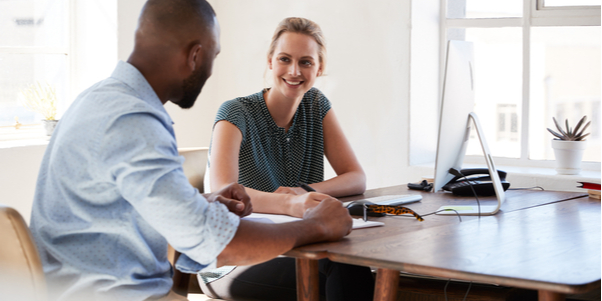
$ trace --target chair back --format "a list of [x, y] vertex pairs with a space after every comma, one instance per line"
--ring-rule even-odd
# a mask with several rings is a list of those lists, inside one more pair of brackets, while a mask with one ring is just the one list
[[[182, 148], [178, 149], [180, 155], [184, 157], [183, 170], [190, 183], [193, 187], [197, 188], [200, 193], [204, 193], [205, 189], [204, 182], [208, 158], [208, 147], [198, 147], [196, 148]], [[172, 291], [179, 295], [186, 297], [189, 292], [194, 293], [201, 293], [196, 277], [191, 277], [191, 275], [183, 273], [175, 268], [174, 270], [174, 274], [172, 278], [173, 282]], [[170, 246], [168, 246], [168, 258], [173, 266], [181, 254]]]
[[42, 300], [46, 299], [46, 284], [41, 261], [30, 231], [21, 215], [15, 209], [0, 204], [0, 295], [5, 297], [10, 296], [7, 300]]
[[205, 176], [207, 167], [208, 155], [208, 147], [197, 147], [195, 148], [182, 148], [178, 149], [180, 155], [184, 157], [185, 159], [183, 166], [184, 173], [192, 186], [198, 189], [200, 193], [205, 193], [204, 180]]

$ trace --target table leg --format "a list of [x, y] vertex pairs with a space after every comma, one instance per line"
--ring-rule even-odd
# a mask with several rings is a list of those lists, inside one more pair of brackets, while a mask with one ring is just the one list
[[548, 291], [539, 290], [538, 293], [538, 300], [541, 301], [564, 301], [565, 299], [565, 295], [561, 293], [557, 293]]
[[374, 295], [374, 301], [395, 301], [397, 297], [397, 293], [399, 282], [400, 272], [396, 270], [386, 269], [377, 269], [376, 285]]
[[319, 274], [318, 261], [309, 259], [297, 258], [296, 261], [296, 270], [297, 292], [297, 301], [319, 301]]

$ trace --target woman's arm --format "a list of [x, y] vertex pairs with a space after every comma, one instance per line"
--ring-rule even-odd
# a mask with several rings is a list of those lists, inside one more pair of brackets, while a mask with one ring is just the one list
[[[210, 182], [212, 191], [217, 191], [231, 183], [238, 183], [239, 166], [238, 168], [240, 146], [242, 142], [242, 134], [238, 128], [228, 121], [223, 120], [216, 123], [214, 127], [213, 134], [210, 159]], [[302, 217], [306, 209], [315, 207], [323, 200], [331, 197], [327, 195], [319, 193], [308, 193], [300, 195], [273, 193], [268, 193], [245, 187], [246, 192], [250, 196], [254, 212], [284, 214], [298, 217]]]
[[339, 197], [364, 193], [366, 186], [366, 179], [365, 174], [344, 134], [333, 110], [332, 108], [327, 113], [323, 120], [324, 151], [327, 158], [337, 175], [336, 177], [322, 182], [309, 185], [319, 192], [330, 195], [334, 197]]

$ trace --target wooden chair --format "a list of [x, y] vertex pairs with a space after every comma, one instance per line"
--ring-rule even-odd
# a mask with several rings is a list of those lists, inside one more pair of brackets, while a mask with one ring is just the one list
[[[7, 300], [46, 300], [46, 284], [41, 261], [30, 231], [21, 215], [14, 209], [0, 204], [0, 296], [7, 297]], [[204, 190], [203, 185], [208, 156], [208, 148], [183, 148], [178, 151], [185, 159], [183, 166], [184, 172], [191, 184], [203, 194]], [[202, 293], [196, 277], [175, 270], [173, 278], [174, 283], [172, 291], [185, 297], [190, 293]], [[168, 255], [173, 265], [180, 253], [169, 247]], [[173, 300], [170, 294], [165, 300]]]
[[[185, 158], [183, 165], [184, 174], [186, 175], [191, 185], [199, 190], [200, 194], [204, 192], [204, 181], [208, 157], [208, 147], [201, 147], [197, 148], [179, 148], [179, 154]], [[196, 276], [189, 274], [183, 273], [176, 269], [174, 269], [173, 284], [172, 290], [179, 295], [186, 296], [190, 293], [202, 293]], [[180, 254], [169, 245], [168, 256], [173, 266], [180, 255]]]
[[[41, 260], [31, 233], [24, 220], [20, 214], [15, 209], [0, 204], [0, 300], [44, 301], [48, 299], [46, 287], [46, 283]], [[157, 300], [158, 301], [177, 301], [188, 300], [171, 292], [169, 295]]]
[[41, 261], [30, 231], [21, 215], [15, 209], [0, 204], [0, 295], [2, 300], [46, 300], [46, 284]]

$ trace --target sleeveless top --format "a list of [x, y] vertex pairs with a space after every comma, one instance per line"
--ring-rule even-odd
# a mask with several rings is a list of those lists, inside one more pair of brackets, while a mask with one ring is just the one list
[[216, 116], [215, 123], [225, 120], [235, 125], [242, 132], [242, 139], [239, 156], [239, 183], [247, 187], [266, 192], [274, 192], [279, 186], [296, 187], [298, 182], [310, 184], [324, 181], [324, 149], [322, 120], [330, 109], [331, 105], [327, 98], [316, 88], [311, 88], [304, 96], [294, 116], [292, 124], [288, 131], [283, 128], [277, 126], [270, 114], [263, 96], [265, 90], [248, 96], [234, 99], [223, 103]]

